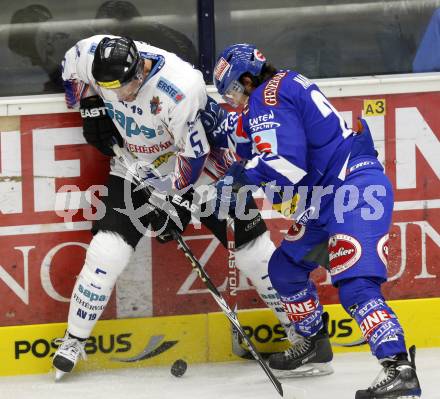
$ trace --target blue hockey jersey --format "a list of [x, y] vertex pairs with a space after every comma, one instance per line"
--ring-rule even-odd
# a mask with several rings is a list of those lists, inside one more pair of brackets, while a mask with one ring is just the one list
[[[284, 196], [288, 190], [292, 197], [300, 187], [305, 188], [309, 198], [314, 187], [333, 185], [337, 188], [344, 180], [353, 140], [353, 133], [341, 116], [322, 93], [317, 86], [301, 75], [293, 71], [280, 71], [270, 80], [261, 85], [253, 91], [241, 115], [229, 114], [223, 124], [221, 132], [227, 132], [229, 141], [233, 143], [238, 154], [249, 160], [246, 165], [246, 173], [249, 180], [255, 185], [264, 187], [270, 184], [281, 187]], [[281, 198], [276, 195], [271, 199], [275, 202], [285, 201], [286, 197]], [[310, 198], [304, 203], [304, 207], [310, 206]], [[223, 136], [217, 131], [217, 138]]]

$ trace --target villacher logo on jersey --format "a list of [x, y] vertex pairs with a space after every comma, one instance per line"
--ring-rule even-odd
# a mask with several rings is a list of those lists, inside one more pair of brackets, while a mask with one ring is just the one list
[[329, 251], [330, 273], [333, 276], [338, 274], [350, 268], [360, 259], [362, 252], [362, 248], [359, 242], [353, 237], [343, 234], [336, 234], [329, 239]]

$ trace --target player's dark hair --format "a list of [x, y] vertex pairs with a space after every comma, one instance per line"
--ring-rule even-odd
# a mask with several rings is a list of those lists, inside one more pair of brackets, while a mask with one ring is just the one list
[[246, 73], [241, 76], [240, 79], [245, 76], [250, 78], [252, 80], [252, 84], [256, 87], [260, 86], [263, 83], [270, 79], [277, 73], [278, 73], [278, 69], [276, 67], [269, 63], [265, 63], [263, 66], [260, 74], [256, 76], [249, 73]]

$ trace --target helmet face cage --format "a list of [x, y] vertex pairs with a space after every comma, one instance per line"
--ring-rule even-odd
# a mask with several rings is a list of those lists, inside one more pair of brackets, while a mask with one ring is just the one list
[[137, 65], [135, 74], [131, 79], [127, 81], [122, 83], [119, 87], [110, 87], [98, 83], [98, 89], [103, 98], [110, 101], [134, 101], [137, 95], [143, 84], [144, 80], [144, 76], [143, 72], [144, 62], [141, 60]]
[[229, 85], [222, 96], [225, 102], [235, 108], [241, 105], [243, 105], [244, 99], [243, 100], [244, 92], [245, 90], [243, 85], [237, 80], [233, 80]]
[[258, 76], [260, 74], [266, 59], [263, 55], [253, 44], [235, 44], [225, 49], [218, 58], [214, 71], [214, 80], [217, 90], [221, 95], [225, 95], [227, 89], [230, 88], [232, 82], [235, 81], [239, 82], [240, 77], [247, 72], [254, 76]]
[[115, 89], [130, 81], [137, 74], [140, 61], [140, 57], [134, 41], [128, 38], [121, 37], [119, 38], [110, 38], [106, 37], [100, 42], [96, 48], [92, 68], [92, 74], [98, 85], [108, 89]]

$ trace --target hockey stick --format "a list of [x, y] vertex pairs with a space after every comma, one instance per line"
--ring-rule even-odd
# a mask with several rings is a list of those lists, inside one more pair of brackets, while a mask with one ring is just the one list
[[[231, 309], [209, 277], [198, 260], [187, 245], [178, 231], [172, 229], [171, 234], [178, 244], [178, 248], [182, 250], [194, 269], [205, 284], [214, 299], [220, 307], [226, 316], [236, 329], [248, 346], [251, 353], [258, 362], [281, 397], [289, 399], [304, 399], [304, 390], [284, 385], [277, 379], [269, 367], [264, 361], [252, 342], [244, 331], [238, 320], [236, 313]], [[132, 177], [136, 184], [142, 187], [146, 192], [151, 193], [150, 188], [146, 182], [141, 180], [137, 174], [133, 170], [128, 160], [119, 145], [114, 144], [112, 149], [118, 159]]]
[[296, 389], [292, 387], [283, 385], [275, 376], [260, 354], [257, 350], [252, 342], [244, 331], [238, 320], [236, 313], [230, 308], [199, 262], [178, 232], [174, 230], [172, 233], [174, 238], [178, 243], [180, 248], [189, 260], [193, 268], [198, 274], [201, 279], [205, 284], [214, 299], [220, 307], [226, 316], [230, 321], [243, 340], [247, 345], [250, 351], [270, 380], [281, 397], [293, 399], [300, 399], [304, 397], [304, 393], [301, 389]]
[[228, 254], [228, 261], [227, 265], [228, 281], [229, 293], [230, 297], [235, 297], [234, 312], [237, 308], [237, 293], [238, 289], [237, 282], [238, 284], [239, 274], [236, 266], [235, 255], [235, 231], [234, 218], [228, 217], [226, 221], [227, 248]]
[[368, 341], [363, 337], [361, 337], [353, 341], [347, 343], [343, 343], [333, 342], [331, 344], [332, 346], [341, 347], [353, 347], [362, 346], [368, 344]]
[[[232, 353], [238, 357], [245, 360], [255, 360], [254, 356], [253, 356], [251, 351], [246, 348], [244, 344], [246, 343], [241, 334], [234, 324], [231, 323], [231, 333]], [[261, 357], [264, 359], [266, 359], [276, 352], [259, 352]]]

